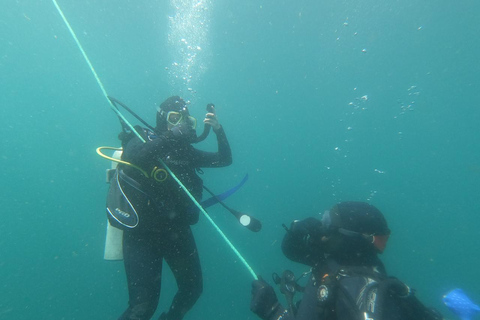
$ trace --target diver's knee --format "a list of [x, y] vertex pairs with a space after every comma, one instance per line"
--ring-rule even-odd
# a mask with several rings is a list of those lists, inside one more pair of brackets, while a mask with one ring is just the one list
[[203, 277], [199, 277], [197, 278], [196, 278], [192, 286], [193, 287], [192, 289], [199, 295], [201, 295], [203, 291]]
[[197, 289], [196, 293], [198, 297], [203, 293], [203, 284], [201, 284]]
[[203, 285], [204, 284], [200, 283], [193, 286], [179, 288], [179, 294], [184, 297], [185, 297], [186, 301], [188, 301], [191, 303], [195, 303], [199, 298], [203, 292]]
[[203, 292], [203, 282], [199, 282], [195, 287], [191, 288], [190, 292], [191, 298], [192, 300], [196, 301], [200, 297]]

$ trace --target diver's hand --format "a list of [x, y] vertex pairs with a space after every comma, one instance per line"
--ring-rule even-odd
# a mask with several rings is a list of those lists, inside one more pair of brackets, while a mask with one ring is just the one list
[[273, 287], [266, 282], [259, 276], [257, 280], [252, 281], [252, 297], [250, 305], [250, 310], [264, 320], [268, 320], [274, 314], [278, 312], [282, 307], [279, 303]]
[[207, 113], [205, 118], [203, 122], [206, 124], [210, 125], [215, 130], [213, 131], [217, 131], [221, 126], [218, 120], [215, 112], [215, 108], [212, 106], [213, 113]]

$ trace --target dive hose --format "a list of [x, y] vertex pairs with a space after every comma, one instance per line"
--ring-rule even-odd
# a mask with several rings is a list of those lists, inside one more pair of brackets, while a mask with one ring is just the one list
[[260, 221], [252, 216], [240, 212], [229, 207], [214, 194], [210, 189], [205, 186], [203, 186], [204, 189], [214, 197], [217, 201], [219, 203], [226, 209], [235, 216], [240, 223], [245, 227], [254, 232], [256, 232], [260, 231], [262, 226]]

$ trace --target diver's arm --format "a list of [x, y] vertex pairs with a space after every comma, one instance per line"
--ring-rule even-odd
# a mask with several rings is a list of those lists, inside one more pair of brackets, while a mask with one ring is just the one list
[[273, 288], [260, 277], [252, 282], [252, 299], [250, 305], [251, 311], [264, 320], [306, 320], [325, 319], [325, 308], [319, 308], [318, 299], [318, 290], [319, 282], [312, 275], [304, 289], [301, 301], [295, 314], [281, 305], [278, 301], [277, 297]]
[[217, 137], [218, 152], [207, 152], [195, 149], [197, 161], [196, 165], [199, 167], [222, 167], [230, 165], [232, 162], [232, 156], [231, 149], [229, 144], [224, 130], [222, 126], [219, 126], [219, 128], [214, 130]]
[[288, 312], [279, 302], [276, 295], [273, 287], [271, 286], [259, 276], [257, 280], [252, 281], [252, 297], [250, 305], [250, 310], [263, 320], [293, 320], [296, 318]]

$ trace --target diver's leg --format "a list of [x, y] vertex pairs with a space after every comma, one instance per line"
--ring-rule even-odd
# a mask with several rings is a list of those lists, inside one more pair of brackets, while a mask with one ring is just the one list
[[134, 319], [137, 320], [146, 320], [151, 319], [157, 307], [160, 294], [162, 266], [162, 256], [159, 254], [156, 239], [157, 234], [140, 234], [137, 232], [129, 232], [124, 232], [123, 243], [124, 263], [129, 294], [129, 306], [119, 319], [120, 320]]
[[165, 259], [173, 273], [177, 283], [178, 289], [171, 306], [165, 319], [172, 320], [181, 320], [184, 316], [193, 306], [201, 295], [203, 288], [203, 281], [199, 257], [196, 245], [190, 226], [182, 226], [171, 233], [171, 243], [168, 249], [165, 253]]

